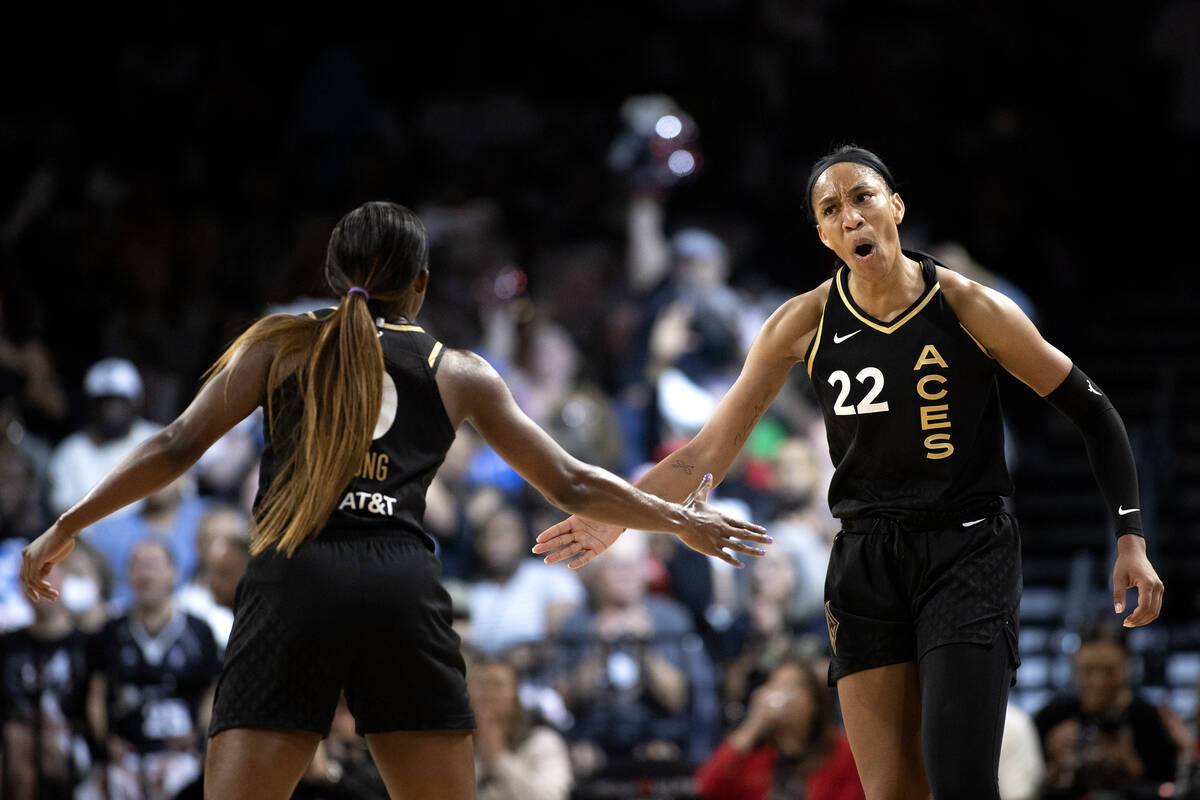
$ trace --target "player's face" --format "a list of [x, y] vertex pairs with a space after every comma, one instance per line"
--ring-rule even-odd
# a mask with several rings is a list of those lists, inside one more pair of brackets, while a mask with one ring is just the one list
[[815, 182], [811, 199], [816, 217], [819, 238], [857, 275], [870, 279], [884, 276], [902, 256], [897, 227], [904, 215], [904, 205], [898, 194], [891, 192], [882, 177], [866, 166], [851, 161], [831, 165]]

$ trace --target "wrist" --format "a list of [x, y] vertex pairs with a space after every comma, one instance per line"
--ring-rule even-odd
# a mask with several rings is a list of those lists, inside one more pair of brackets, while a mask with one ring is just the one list
[[1146, 550], [1145, 538], [1141, 532], [1126, 532], [1118, 535], [1117, 542], [1119, 552], [1123, 554], [1128, 553], [1139, 553], [1145, 556]]
[[68, 511], [62, 514], [51, 524], [50, 529], [54, 535], [67, 536], [73, 540], [78, 538], [80, 532], [80, 528], [71, 524], [69, 517], [70, 512]]

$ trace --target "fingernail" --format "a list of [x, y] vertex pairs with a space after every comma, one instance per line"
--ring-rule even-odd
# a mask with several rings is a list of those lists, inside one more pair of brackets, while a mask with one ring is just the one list
[[711, 473], [706, 473], [703, 477], [704, 480], [711, 480], [712, 478], [712, 473], [710, 472]]
[[1124, 607], [1122, 603], [1114, 603], [1114, 613], [1121, 613]]
[[759, 555], [765, 555], [765, 549], [761, 549], [761, 548], [757, 551]]
[[768, 536], [767, 535], [766, 540], [768, 543], [773, 543], [773, 537]]

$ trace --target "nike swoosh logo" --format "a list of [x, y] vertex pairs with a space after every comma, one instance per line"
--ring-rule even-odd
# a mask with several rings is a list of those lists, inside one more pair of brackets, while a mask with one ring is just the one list
[[980, 523], [986, 520], [988, 518], [981, 518], [976, 520], [962, 523], [962, 527], [970, 527]]
[[1134, 507], [1136, 508], [1124, 509], [1122, 505], [1118, 507], [1118, 515], [1126, 515], [1140, 510], [1140, 508]]
[[863, 330], [861, 328], [850, 333], [843, 335], [834, 334], [833, 339], [835, 344], [840, 343], [850, 338]]
[[1093, 385], [1090, 380], [1087, 380], [1087, 385], [1090, 392], [1099, 396], [1103, 396], [1102, 393], [1097, 390]]

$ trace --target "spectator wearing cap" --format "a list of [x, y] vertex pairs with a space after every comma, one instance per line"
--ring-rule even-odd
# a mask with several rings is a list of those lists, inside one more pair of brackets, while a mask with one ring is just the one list
[[[81, 429], [67, 436], [54, 450], [49, 462], [47, 502], [53, 515], [58, 516], [80, 499], [139, 443], [159, 430], [160, 426], [141, 418], [138, 414], [142, 396], [142, 380], [136, 367], [129, 361], [117, 358], [108, 358], [95, 363], [85, 374], [84, 387], [88, 400], [87, 420]], [[141, 503], [125, 506], [118, 514], [126, 514], [139, 510]]]

